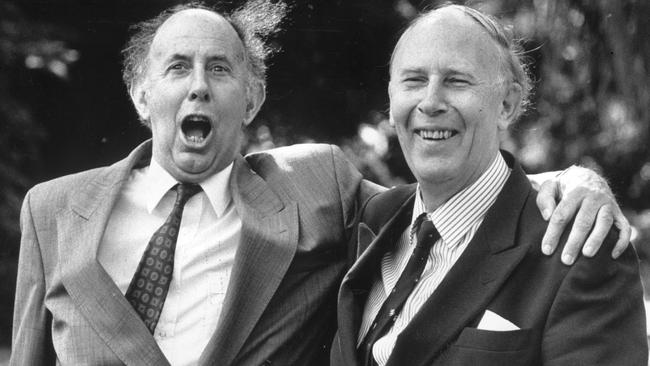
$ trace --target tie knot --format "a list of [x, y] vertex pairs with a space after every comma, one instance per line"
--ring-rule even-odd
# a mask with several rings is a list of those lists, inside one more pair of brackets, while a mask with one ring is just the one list
[[176, 200], [175, 205], [183, 205], [194, 195], [201, 191], [201, 187], [197, 184], [179, 183], [173, 189], [177, 192], [177, 196]]
[[433, 224], [430, 220], [426, 220], [421, 223], [419, 228], [417, 231], [417, 235], [418, 245], [424, 242], [431, 242], [431, 241], [435, 242], [440, 236], [438, 232]]
[[411, 237], [416, 236], [418, 246], [428, 246], [429, 248], [441, 237], [431, 220], [429, 220], [426, 213], [422, 213], [422, 214], [418, 216], [412, 226]]

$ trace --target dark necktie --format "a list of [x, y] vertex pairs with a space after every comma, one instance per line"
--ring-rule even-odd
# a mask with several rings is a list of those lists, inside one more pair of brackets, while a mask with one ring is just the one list
[[416, 220], [413, 226], [417, 231], [417, 242], [412, 254], [396, 284], [392, 291], [382, 305], [359, 349], [359, 355], [363, 365], [376, 365], [372, 353], [373, 344], [384, 335], [391, 327], [398, 317], [407, 299], [419, 281], [426, 264], [429, 253], [433, 245], [440, 237], [440, 235], [430, 220], [427, 220], [426, 213], [422, 213]]
[[173, 273], [174, 257], [176, 243], [184, 206], [190, 198], [201, 190], [200, 186], [193, 184], [182, 184], [175, 185], [172, 189], [178, 193], [172, 211], [164, 223], [152, 236], [146, 248], [125, 296], [142, 319], [149, 330], [153, 334], [165, 301]]

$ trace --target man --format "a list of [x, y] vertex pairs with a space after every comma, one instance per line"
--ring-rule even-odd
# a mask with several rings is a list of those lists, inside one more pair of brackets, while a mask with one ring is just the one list
[[[417, 18], [399, 39], [391, 62], [389, 91], [391, 123], [395, 126], [402, 150], [419, 184], [395, 188], [371, 198], [363, 210], [358, 230], [359, 251], [366, 249], [343, 280], [339, 298], [339, 330], [332, 347], [332, 365], [648, 365], [643, 297], [634, 250], [628, 249], [617, 262], [602, 251], [593, 258], [581, 258], [571, 267], [561, 267], [559, 259], [545, 257], [537, 250], [547, 226], [535, 206], [536, 194], [519, 166], [508, 153], [499, 151], [498, 131], [506, 128], [519, 114], [529, 89], [526, 75], [510, 39], [495, 20], [471, 8], [449, 4]], [[614, 247], [615, 236], [611, 233], [602, 249]]]
[[[22, 237], [14, 319], [12, 365], [52, 364], [205, 365], [316, 365], [328, 363], [328, 349], [335, 330], [336, 291], [348, 262], [346, 246], [358, 204], [378, 188], [362, 180], [336, 147], [324, 145], [293, 146], [243, 157], [238, 154], [244, 126], [252, 121], [264, 100], [264, 52], [256, 36], [263, 27], [243, 20], [263, 21], [275, 19], [280, 6], [256, 2], [257, 15], [248, 8], [227, 17], [201, 7], [178, 7], [142, 24], [126, 50], [125, 78], [138, 115], [151, 129], [153, 139], [136, 148], [127, 158], [111, 166], [64, 177], [34, 187], [25, 198], [21, 219]], [[602, 194], [580, 195], [570, 200], [580, 203], [583, 198], [599, 201]]]

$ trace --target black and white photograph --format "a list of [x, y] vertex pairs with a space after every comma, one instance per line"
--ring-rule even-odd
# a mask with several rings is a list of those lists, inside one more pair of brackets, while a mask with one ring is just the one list
[[354, 366], [649, 365], [650, 279], [650, 2], [643, 0], [476, 0], [472, 1], [408, 0], [152, 0], [148, 1], [0, 0], [0, 366], [65, 365], [221, 365]]

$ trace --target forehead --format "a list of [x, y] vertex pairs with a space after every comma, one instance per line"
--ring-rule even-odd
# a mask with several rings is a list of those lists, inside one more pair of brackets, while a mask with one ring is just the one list
[[393, 72], [405, 68], [419, 68], [444, 67], [457, 68], [495, 74], [499, 71], [500, 51], [496, 43], [483, 28], [467, 15], [456, 9], [441, 9], [431, 13], [420, 20], [403, 34], [397, 44], [392, 66]]
[[173, 15], [160, 26], [152, 42], [150, 53], [151, 58], [162, 57], [171, 54], [181, 54], [189, 56], [199, 53], [214, 53], [218, 56], [230, 56], [239, 60], [243, 59], [243, 45], [237, 33], [227, 20], [217, 13], [202, 9], [187, 9]]

